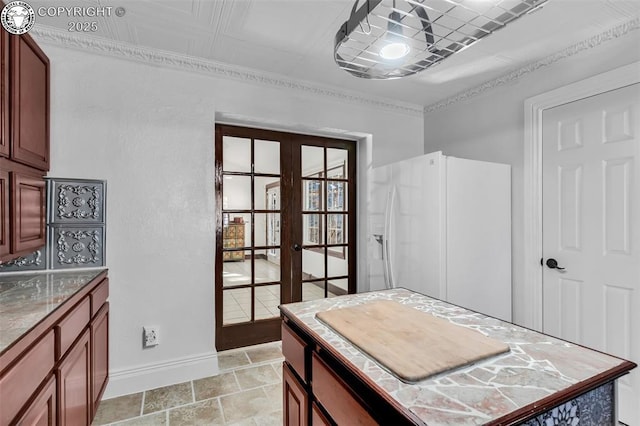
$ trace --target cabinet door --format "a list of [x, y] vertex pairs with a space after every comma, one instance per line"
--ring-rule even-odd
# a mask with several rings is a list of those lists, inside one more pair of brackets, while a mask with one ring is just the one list
[[49, 60], [29, 35], [11, 36], [10, 44], [11, 80], [11, 159], [44, 171], [49, 170]]
[[0, 156], [8, 157], [10, 153], [9, 148], [9, 34], [5, 31], [0, 31]]
[[90, 356], [90, 337], [89, 330], [85, 330], [81, 337], [68, 353], [60, 364], [58, 371], [58, 414], [59, 420], [58, 424], [61, 426], [85, 426], [90, 424], [91, 391], [90, 386], [91, 361]]
[[29, 405], [24, 413], [15, 424], [27, 426], [54, 426], [56, 423], [56, 384], [55, 375], [52, 375], [47, 382], [44, 387], [35, 399], [34, 402]]
[[315, 402], [312, 405], [312, 426], [332, 426], [332, 424], [328, 419], [322, 412]]
[[10, 225], [9, 218], [10, 214], [9, 205], [9, 172], [3, 169], [0, 169], [0, 259], [4, 259], [5, 256], [10, 254]]
[[45, 180], [41, 177], [37, 177], [19, 172], [13, 172], [11, 200], [13, 213], [13, 219], [11, 231], [13, 242], [12, 253], [22, 253], [32, 251], [44, 246], [46, 241], [45, 226], [45, 212], [46, 208], [45, 199]]
[[107, 301], [93, 319], [91, 326], [91, 339], [92, 373], [91, 377], [92, 401], [92, 417], [95, 416], [102, 395], [107, 384], [109, 361], [108, 363], [109, 319], [109, 305]]
[[308, 423], [308, 394], [304, 388], [295, 377], [286, 362], [283, 365], [283, 417], [285, 426], [306, 426]]

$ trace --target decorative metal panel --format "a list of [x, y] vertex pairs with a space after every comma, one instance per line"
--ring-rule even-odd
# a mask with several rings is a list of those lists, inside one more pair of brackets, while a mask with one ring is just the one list
[[50, 263], [50, 269], [61, 269], [79, 267], [95, 267], [104, 266], [105, 240], [105, 229], [103, 225], [91, 227], [65, 226], [49, 226], [48, 244]]
[[78, 224], [97, 223], [105, 223], [105, 205], [106, 181], [98, 180], [62, 179], [54, 178], [49, 180], [48, 194], [49, 204], [49, 223], [55, 224], [62, 223]]
[[32, 271], [39, 270], [44, 270], [46, 266], [46, 246], [32, 253], [18, 258], [2, 264], [0, 264], [0, 272]]

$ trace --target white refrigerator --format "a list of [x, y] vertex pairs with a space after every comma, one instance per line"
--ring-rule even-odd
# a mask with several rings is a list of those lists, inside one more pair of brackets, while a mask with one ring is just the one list
[[368, 215], [369, 233], [368, 254], [369, 290], [402, 287], [507, 321], [511, 321], [511, 183], [509, 165], [444, 156], [440, 151], [372, 169]]

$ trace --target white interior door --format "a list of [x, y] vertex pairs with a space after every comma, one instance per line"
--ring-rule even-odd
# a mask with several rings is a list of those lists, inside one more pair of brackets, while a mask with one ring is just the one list
[[[544, 262], [554, 259], [563, 270], [543, 265], [543, 332], [640, 363], [640, 206], [638, 200], [640, 193], [640, 173], [637, 168], [640, 150], [640, 83], [545, 110], [543, 116], [543, 246]], [[619, 419], [629, 425], [640, 425], [640, 370], [618, 380]]]

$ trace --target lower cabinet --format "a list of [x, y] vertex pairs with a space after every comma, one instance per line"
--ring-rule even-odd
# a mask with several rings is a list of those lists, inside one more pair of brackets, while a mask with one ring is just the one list
[[91, 363], [91, 406], [92, 418], [96, 414], [99, 403], [108, 381], [108, 369], [109, 365], [108, 361], [109, 313], [109, 304], [107, 301], [93, 319], [90, 327], [91, 333], [91, 352], [92, 356]]
[[58, 385], [59, 415], [59, 426], [85, 426], [90, 424], [91, 416], [91, 395], [90, 391], [91, 363], [91, 356], [90, 337], [89, 330], [85, 330], [79, 340], [75, 343], [61, 362], [58, 368], [58, 373], [59, 381]]
[[308, 408], [309, 402], [308, 393], [295, 377], [291, 369], [286, 362], [283, 365], [283, 410], [284, 424], [292, 426], [306, 426], [308, 423]]
[[45, 384], [43, 388], [33, 401], [27, 408], [22, 415], [15, 423], [19, 425], [32, 426], [52, 426], [57, 424], [57, 420], [56, 416], [57, 410], [56, 393], [56, 386], [57, 384], [55, 375], [51, 375], [49, 379]]
[[102, 272], [81, 290], [53, 311], [29, 332], [24, 335], [7, 350], [0, 355], [0, 426], [11, 425], [37, 425], [84, 426], [90, 425], [108, 381], [109, 313], [107, 273]]

